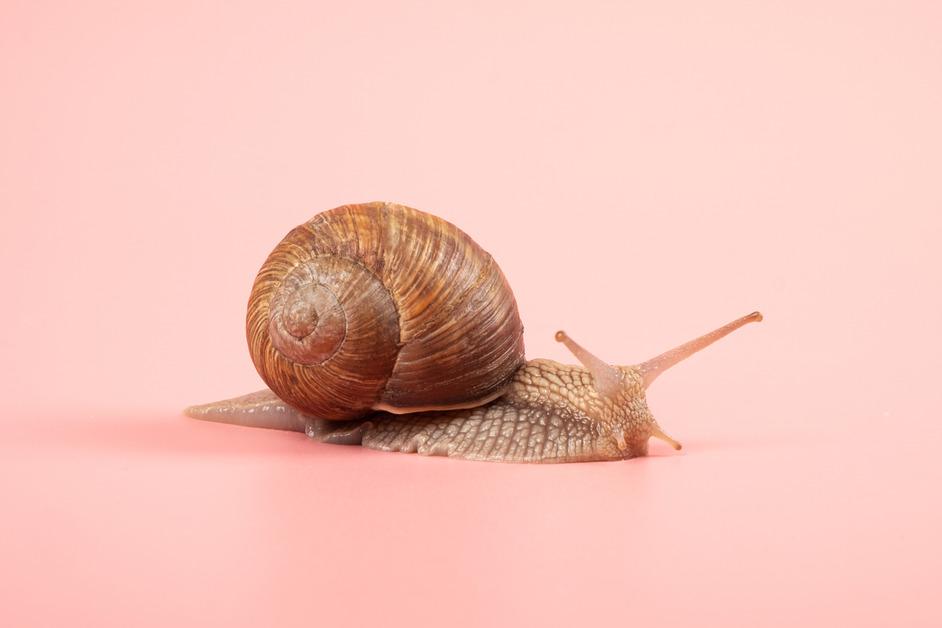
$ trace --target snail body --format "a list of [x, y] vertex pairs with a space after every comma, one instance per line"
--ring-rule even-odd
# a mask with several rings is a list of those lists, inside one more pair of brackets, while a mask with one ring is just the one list
[[662, 431], [646, 406], [645, 389], [660, 372], [746, 323], [762, 319], [757, 311], [639, 365], [614, 367], [604, 363], [559, 331], [556, 337], [582, 362], [582, 367], [524, 358], [523, 327], [510, 286], [492, 257], [455, 226], [434, 216], [392, 202], [342, 206], [322, 213], [290, 232], [270, 255], [258, 273], [249, 301], [246, 330], [252, 360], [269, 389], [229, 400], [187, 408], [188, 416], [230, 423], [301, 431], [320, 442], [362, 445], [376, 449], [504, 462], [565, 462], [626, 459], [646, 454], [649, 438], [658, 436], [679, 450], [680, 446]]

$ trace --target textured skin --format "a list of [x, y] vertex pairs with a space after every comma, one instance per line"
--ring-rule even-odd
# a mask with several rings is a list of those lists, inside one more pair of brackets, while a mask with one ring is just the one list
[[524, 360], [523, 327], [510, 286], [492, 257], [457, 227], [437, 217], [401, 205], [380, 202], [338, 207], [320, 214], [290, 232], [268, 257], [258, 274], [249, 300], [246, 327], [252, 361], [267, 385], [288, 403], [314, 416], [336, 420], [362, 417], [375, 408], [454, 407], [487, 399], [503, 390]]
[[625, 459], [646, 454], [653, 419], [647, 409], [639, 375], [629, 369], [622, 369], [624, 389], [618, 403], [606, 402], [597, 395], [587, 370], [546, 360], [533, 360], [519, 370], [505, 395], [487, 405], [472, 409], [370, 417], [363, 432], [362, 445], [374, 449], [488, 461], [543, 463]]
[[632, 367], [621, 367], [621, 391], [614, 402], [599, 398], [587, 369], [540, 359], [530, 361], [516, 373], [505, 394], [492, 402], [473, 409], [424, 412], [401, 415], [378, 412], [357, 420], [329, 421], [307, 415], [287, 405], [269, 390], [225, 401], [190, 408], [185, 412], [191, 417], [253, 426], [305, 431], [309, 437], [322, 442], [341, 444], [358, 444], [378, 450], [438, 455], [474, 460], [539, 463], [617, 460], [646, 455], [648, 441], [656, 425], [647, 408], [640, 374]]

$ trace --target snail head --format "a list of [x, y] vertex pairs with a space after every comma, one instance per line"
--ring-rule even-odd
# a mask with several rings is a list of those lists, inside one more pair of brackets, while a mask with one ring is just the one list
[[646, 451], [648, 440], [653, 437], [663, 440], [676, 450], [681, 449], [681, 444], [666, 434], [657, 423], [647, 406], [645, 393], [648, 387], [664, 371], [748, 323], [763, 321], [761, 313], [753, 312], [695, 339], [680, 345], [642, 363], [623, 367], [613, 366], [598, 358], [573, 340], [563, 331], [557, 331], [555, 340], [564, 344], [590, 373], [593, 381], [593, 386], [601, 402], [601, 416], [597, 417], [601, 424], [609, 429], [619, 448], [625, 451], [634, 450], [632, 456]]

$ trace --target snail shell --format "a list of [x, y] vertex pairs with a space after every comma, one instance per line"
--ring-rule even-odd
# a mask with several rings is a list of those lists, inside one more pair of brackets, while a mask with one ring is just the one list
[[484, 403], [502, 394], [524, 361], [523, 328], [511, 288], [493, 258], [457, 227], [435, 216], [402, 205], [380, 202], [342, 206], [322, 213], [291, 231], [272, 251], [257, 275], [248, 304], [247, 336], [253, 363], [264, 381], [283, 401], [315, 417], [340, 420], [360, 417], [375, 409], [398, 413], [427, 409], [466, 408]]

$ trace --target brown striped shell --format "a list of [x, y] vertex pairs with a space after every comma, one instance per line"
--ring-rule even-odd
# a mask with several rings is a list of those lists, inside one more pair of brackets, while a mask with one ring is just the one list
[[268, 257], [254, 282], [247, 313], [247, 334], [252, 360], [263, 379], [281, 399], [312, 416], [328, 419], [351, 419], [377, 409], [400, 413], [421, 409], [477, 406], [501, 394], [524, 361], [523, 328], [509, 284], [493, 258], [457, 227], [438, 217], [398, 204], [378, 202], [340, 207], [322, 213], [290, 232]]

